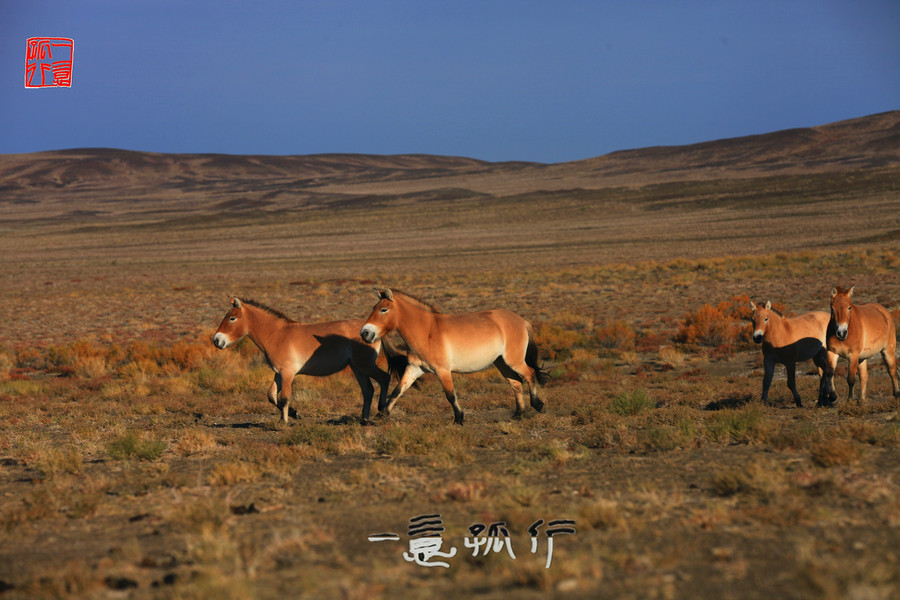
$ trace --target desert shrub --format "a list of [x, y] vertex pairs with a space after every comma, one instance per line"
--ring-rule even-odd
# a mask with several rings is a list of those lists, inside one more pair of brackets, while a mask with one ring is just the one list
[[623, 321], [617, 320], [595, 328], [593, 334], [594, 340], [598, 346], [609, 349], [630, 350], [634, 349], [635, 345], [636, 334], [632, 327]]
[[77, 474], [83, 469], [83, 460], [81, 452], [74, 448], [67, 449], [49, 449], [39, 454], [35, 459], [35, 467], [40, 473], [46, 477], [52, 477], [61, 473]]
[[0, 349], [0, 381], [3, 381], [9, 378], [10, 371], [14, 368], [15, 362], [14, 357], [10, 354]]
[[777, 464], [765, 461], [764, 462], [723, 468], [712, 474], [710, 481], [714, 493], [721, 496], [749, 495], [764, 501], [769, 501], [782, 495], [787, 488], [787, 484], [784, 474]]
[[745, 322], [750, 318], [750, 299], [747, 295], [733, 296], [730, 300], [721, 302], [716, 306], [705, 304], [695, 311], [687, 314], [684, 318], [675, 337], [676, 342], [689, 344], [707, 346], [715, 348], [726, 345], [734, 345], [741, 342], [749, 343], [749, 330]]
[[166, 442], [144, 440], [139, 437], [137, 433], [130, 432], [125, 435], [109, 442], [106, 447], [111, 458], [119, 460], [128, 459], [151, 460], [156, 460], [161, 457], [167, 446]]
[[686, 363], [686, 355], [676, 348], [671, 346], [660, 347], [658, 353], [660, 362], [666, 365], [669, 365], [676, 368], [681, 367]]
[[22, 369], [28, 369], [39, 370], [44, 368], [46, 363], [43, 354], [38, 348], [32, 347], [21, 347], [16, 350], [16, 355], [15, 366]]
[[300, 427], [294, 427], [283, 436], [281, 443], [285, 445], [305, 445], [317, 447], [331, 447], [337, 439], [337, 431], [334, 426], [313, 424]]
[[215, 448], [218, 446], [216, 439], [212, 434], [204, 430], [194, 428], [190, 428], [181, 431], [174, 446], [174, 450], [180, 455], [185, 456]]
[[712, 415], [706, 425], [707, 434], [715, 441], [721, 441], [737, 443], [748, 443], [760, 440], [765, 437], [766, 430], [762, 412], [756, 406], [738, 410], [725, 410], [719, 411]]
[[610, 411], [621, 416], [632, 416], [637, 414], [648, 408], [652, 407], [653, 403], [646, 391], [642, 389], [619, 393], [612, 401], [610, 405]]
[[659, 351], [664, 346], [670, 342], [672, 336], [670, 334], [660, 332], [654, 333], [645, 332], [638, 335], [638, 336], [635, 342], [635, 351], [646, 353]]
[[577, 346], [585, 346], [585, 335], [575, 331], [563, 328], [557, 325], [542, 323], [535, 329], [535, 339], [543, 357], [550, 360], [563, 360], [571, 357], [573, 348]]
[[858, 446], [849, 440], [838, 438], [832, 438], [814, 443], [810, 449], [810, 456], [813, 463], [822, 467], [832, 467], [852, 464], [858, 461], [860, 457], [860, 451]]
[[241, 483], [257, 481], [261, 476], [261, 472], [257, 465], [252, 463], [238, 460], [234, 460], [218, 464], [213, 468], [208, 477], [208, 481], [210, 485], [222, 485], [226, 486]]

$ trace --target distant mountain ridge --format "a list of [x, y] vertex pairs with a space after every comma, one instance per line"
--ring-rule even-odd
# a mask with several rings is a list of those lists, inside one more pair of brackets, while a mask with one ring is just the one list
[[666, 182], [747, 178], [889, 168], [900, 163], [900, 110], [810, 128], [794, 129], [688, 145], [625, 150], [583, 160], [552, 164], [521, 162], [489, 162], [470, 158], [427, 155], [387, 155], [331, 154], [291, 156], [203, 154], [164, 154], [112, 149], [74, 149], [15, 155], [0, 155], [0, 204], [14, 207], [0, 221], [10, 222], [51, 217], [78, 221], [127, 214], [151, 218], [154, 213], [171, 213], [190, 209], [208, 213], [245, 210], [296, 210], [313, 207], [340, 207], [365, 202], [456, 201], [489, 197], [510, 197], [527, 193], [635, 187]]

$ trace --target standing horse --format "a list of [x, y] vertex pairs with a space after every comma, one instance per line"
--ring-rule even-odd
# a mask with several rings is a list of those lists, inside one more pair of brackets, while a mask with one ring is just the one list
[[453, 409], [455, 423], [463, 424], [464, 413], [459, 406], [452, 379], [452, 372], [468, 373], [482, 370], [493, 364], [508, 381], [516, 397], [515, 417], [520, 417], [525, 409], [524, 400], [523, 381], [528, 381], [531, 406], [541, 413], [544, 403], [538, 398], [537, 385], [543, 385], [550, 377], [537, 363], [538, 354], [530, 324], [520, 316], [507, 310], [495, 310], [449, 315], [442, 314], [432, 307], [406, 294], [387, 290], [377, 291], [379, 299], [359, 332], [362, 339], [372, 343], [396, 330], [409, 347], [408, 364], [399, 383], [392, 392], [385, 406], [379, 405], [379, 412], [385, 416], [389, 415], [400, 396], [426, 371], [436, 374]]
[[[363, 323], [361, 319], [337, 321], [315, 324], [302, 324], [289, 319], [281, 313], [251, 300], [242, 301], [233, 297], [232, 307], [223, 319], [212, 339], [216, 348], [223, 349], [248, 336], [264, 354], [269, 365], [276, 374], [267, 394], [268, 400], [279, 409], [283, 421], [287, 423], [293, 378], [298, 374], [320, 377], [332, 375], [349, 365], [360, 386], [363, 397], [362, 423], [368, 423], [374, 388], [370, 378], [380, 385], [379, 407], [385, 402], [390, 375], [377, 366], [376, 361], [382, 343], [365, 343], [358, 339], [358, 332]], [[388, 356], [388, 343], [383, 344], [390, 368], [393, 357]]]
[[[855, 285], [848, 289], [832, 287], [831, 314], [826, 342], [828, 350], [849, 361], [847, 379], [849, 387], [848, 402], [852, 399], [858, 370], [861, 387], [859, 402], [860, 406], [864, 406], [868, 378], [867, 360], [880, 353], [886, 365], [892, 384], [894, 397], [900, 397], [900, 388], [896, 368], [896, 338], [895, 325], [891, 315], [884, 306], [874, 303], [852, 304], [851, 298]], [[837, 397], [832, 383], [829, 391], [831, 398]]]
[[787, 375], [787, 385], [792, 394], [797, 408], [802, 406], [801, 399], [796, 387], [796, 363], [812, 359], [818, 368], [820, 377], [819, 398], [820, 405], [824, 402], [825, 381], [821, 377], [826, 368], [826, 362], [833, 364], [837, 357], [828, 353], [825, 346], [829, 314], [822, 311], [812, 312], [788, 319], [772, 309], [771, 302], [757, 304], [751, 303], [752, 312], [751, 319], [754, 343], [761, 344], [764, 362], [764, 373], [761, 399], [763, 404], [767, 403], [768, 393], [776, 364], [784, 364]]

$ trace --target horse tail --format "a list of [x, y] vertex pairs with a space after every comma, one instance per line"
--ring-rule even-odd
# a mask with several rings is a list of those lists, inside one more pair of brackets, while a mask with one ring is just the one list
[[[381, 338], [382, 351], [384, 352], [387, 363], [389, 376], [397, 378], [398, 382], [402, 377], [409, 363], [408, 355], [396, 347], [386, 338]], [[412, 384], [417, 389], [419, 389], [418, 380]]]
[[539, 358], [537, 345], [534, 340], [532, 327], [528, 324], [528, 342], [526, 350], [525, 360], [526, 364], [534, 370], [537, 381], [540, 386], [545, 385], [551, 378], [548, 370], [543, 365], [538, 363]]

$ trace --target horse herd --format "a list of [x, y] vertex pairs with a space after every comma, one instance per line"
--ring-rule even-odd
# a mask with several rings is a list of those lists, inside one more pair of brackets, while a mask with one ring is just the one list
[[[222, 350], [248, 336], [260, 349], [276, 375], [266, 397], [279, 409], [283, 421], [288, 421], [292, 382], [295, 375], [326, 376], [350, 367], [360, 386], [363, 397], [362, 423], [369, 423], [375, 380], [380, 386], [378, 409], [381, 416], [388, 416], [401, 395], [426, 371], [436, 374], [453, 409], [456, 424], [463, 424], [464, 411], [460, 408], [452, 379], [452, 372], [468, 373], [482, 370], [493, 364], [508, 381], [516, 397], [516, 415], [520, 417], [525, 409], [523, 383], [528, 382], [531, 407], [538, 411], [544, 410], [536, 388], [547, 381], [549, 375], [538, 363], [538, 353], [530, 323], [515, 313], [500, 309], [458, 314], [443, 314], [433, 307], [401, 291], [377, 290], [379, 300], [366, 320], [346, 320], [315, 324], [302, 324], [289, 319], [279, 312], [252, 301], [231, 298], [232, 307], [225, 316], [213, 337], [214, 345]], [[407, 352], [400, 353], [386, 338], [393, 331], [397, 332], [408, 347]], [[387, 358], [388, 371], [382, 370], [375, 362], [382, 350]], [[396, 374], [400, 380], [388, 398], [387, 391], [391, 374]]]
[[802, 405], [795, 383], [796, 362], [812, 359], [819, 369], [820, 379], [817, 405], [822, 406], [833, 404], [837, 397], [833, 380], [838, 358], [845, 358], [848, 362], [848, 401], [853, 400], [857, 374], [860, 382], [859, 405], [865, 404], [868, 375], [868, 359], [881, 354], [891, 379], [894, 397], [900, 397], [900, 388], [896, 367], [896, 337], [895, 326], [891, 313], [884, 307], [875, 303], [854, 304], [851, 299], [855, 286], [849, 288], [833, 287], [831, 292], [830, 313], [817, 311], [790, 318], [783, 317], [771, 309], [771, 303], [750, 305], [754, 341], [761, 344], [764, 361], [762, 401], [766, 402], [776, 363], [784, 364], [787, 372], [787, 384], [798, 407]]
[[[515, 396], [515, 417], [520, 417], [525, 410], [525, 385], [527, 381], [530, 406], [541, 413], [544, 405], [537, 391], [550, 377], [540, 364], [531, 324], [516, 313], [501, 309], [447, 315], [402, 291], [376, 290], [379, 299], [367, 318], [308, 324], [293, 321], [280, 312], [253, 301], [230, 298], [231, 306], [211, 340], [221, 350], [248, 336], [263, 353], [275, 376], [266, 396], [277, 408], [284, 422], [297, 413], [289, 407], [294, 377], [298, 374], [323, 377], [350, 367], [363, 395], [362, 423], [369, 424], [375, 381], [380, 387], [378, 414], [387, 418], [401, 396], [424, 372], [435, 373], [454, 412], [454, 422], [461, 425], [465, 419], [453, 385], [452, 373], [472, 373], [494, 365], [509, 383]], [[852, 396], [858, 372], [860, 382], [860, 403], [864, 403], [868, 376], [867, 360], [880, 352], [890, 373], [894, 396], [900, 396], [895, 359], [896, 334], [893, 320], [886, 308], [874, 303], [852, 304], [853, 287], [845, 289], [837, 287], [832, 290], [831, 313], [813, 312], [787, 319], [772, 309], [770, 302], [752, 305], [753, 340], [761, 344], [764, 361], [762, 400], [766, 404], [775, 364], [786, 365], [787, 383], [797, 406], [802, 406], [795, 382], [796, 363], [812, 359], [820, 370], [818, 405], [830, 405], [836, 400], [833, 378], [838, 357], [848, 359], [849, 400]], [[387, 339], [394, 331], [407, 346], [401, 351]], [[378, 355], [384, 353], [389, 370], [385, 371], [377, 363]], [[392, 375], [400, 380], [388, 396]]]

